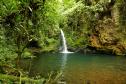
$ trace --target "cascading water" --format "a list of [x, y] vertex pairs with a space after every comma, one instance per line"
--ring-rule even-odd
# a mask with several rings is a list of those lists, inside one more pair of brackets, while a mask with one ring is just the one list
[[66, 42], [66, 40], [63, 32], [61, 28], [61, 33], [62, 45], [62, 51], [60, 52], [65, 53], [67, 53], [68, 52]]
[[69, 52], [67, 49], [66, 38], [65, 40], [64, 32], [61, 30], [63, 29], [60, 30], [61, 34], [62, 44], [62, 48], [61, 53], [72, 53], [74, 52]]

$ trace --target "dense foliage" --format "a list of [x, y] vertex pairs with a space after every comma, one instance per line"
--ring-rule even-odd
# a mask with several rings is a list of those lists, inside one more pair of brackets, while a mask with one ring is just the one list
[[[73, 51], [82, 51], [80, 52], [96, 51], [114, 54], [119, 55], [125, 55], [126, 45], [126, 41], [125, 37], [126, 27], [125, 29], [126, 23], [126, 19], [125, 15], [126, 9], [125, 10], [126, 4], [125, 0], [0, 0], [0, 65], [7, 64], [13, 65], [13, 67], [17, 68], [19, 60], [22, 58], [20, 57], [31, 56], [38, 51], [43, 52], [58, 51], [60, 45], [59, 40], [60, 28], [61, 30], [62, 28], [65, 33], [66, 39], [67, 37], [68, 48]], [[17, 63], [12, 62], [13, 60], [17, 60]]]

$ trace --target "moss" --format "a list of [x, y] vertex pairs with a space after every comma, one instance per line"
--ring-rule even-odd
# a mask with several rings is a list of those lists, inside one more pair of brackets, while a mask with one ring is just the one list
[[117, 25], [116, 27], [115, 21], [111, 18], [104, 18], [103, 20], [99, 20], [96, 27], [95, 26], [95, 31], [91, 32], [94, 34], [90, 35], [90, 46], [97, 48], [95, 49], [99, 51], [103, 50], [101, 51], [108, 53], [106, 52], [111, 52], [111, 54], [121, 55], [125, 55], [125, 51], [126, 47], [125, 48], [125, 43], [123, 35], [123, 33], [119, 32], [118, 33], [119, 29]]

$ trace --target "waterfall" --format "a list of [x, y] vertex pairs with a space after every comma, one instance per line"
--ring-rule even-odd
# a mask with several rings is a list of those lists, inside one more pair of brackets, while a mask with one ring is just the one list
[[61, 28], [61, 33], [62, 45], [62, 53], [67, 53], [68, 52], [67, 47], [66, 40], [64, 34], [64, 33]]
[[60, 30], [61, 34], [62, 46], [61, 53], [71, 53], [73, 52], [69, 52], [67, 49], [66, 38], [65, 40], [64, 32], [61, 30], [63, 29]]

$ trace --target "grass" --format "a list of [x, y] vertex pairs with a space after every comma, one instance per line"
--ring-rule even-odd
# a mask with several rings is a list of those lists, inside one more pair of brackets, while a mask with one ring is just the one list
[[44, 78], [40, 79], [33, 79], [26, 77], [20, 77], [22, 76], [19, 77], [5, 74], [0, 74], [0, 82], [1, 80], [0, 84], [1, 83], [7, 84], [6, 83], [8, 84], [13, 83], [19, 84], [23, 83], [32, 84], [43, 84], [43, 83], [45, 79]]

